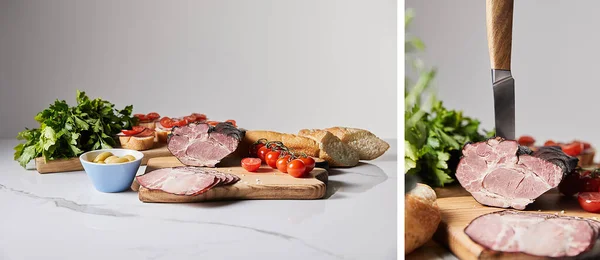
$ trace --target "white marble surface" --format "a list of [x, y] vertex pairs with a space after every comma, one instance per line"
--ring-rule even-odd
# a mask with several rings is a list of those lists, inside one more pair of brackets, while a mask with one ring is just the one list
[[350, 169], [331, 171], [327, 199], [319, 200], [264, 200], [217, 202], [190, 204], [146, 204], [139, 201], [135, 192], [109, 194], [96, 191], [84, 172], [43, 174], [24, 169], [13, 160], [13, 148], [18, 140], [0, 138], [0, 259], [202, 259], [207, 256], [211, 259], [395, 259], [397, 254], [397, 171], [396, 140], [390, 140], [391, 148], [380, 158]]

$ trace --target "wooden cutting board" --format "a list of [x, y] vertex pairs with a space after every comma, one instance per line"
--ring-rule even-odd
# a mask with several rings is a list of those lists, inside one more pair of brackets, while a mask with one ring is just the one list
[[[519, 254], [499, 253], [487, 250], [472, 241], [464, 232], [465, 227], [474, 219], [479, 216], [488, 213], [504, 210], [505, 209], [484, 206], [475, 201], [472, 196], [461, 196], [459, 197], [453, 197], [439, 198], [437, 202], [440, 208], [442, 215], [442, 220], [434, 237], [435, 240], [445, 245], [460, 259], [545, 259], [524, 254]], [[557, 190], [552, 190], [538, 198], [535, 202], [527, 206], [526, 211], [574, 216], [589, 218], [596, 218], [600, 221], [600, 214], [589, 213], [581, 209], [575, 197], [571, 198], [567, 198], [558, 194]]]
[[[48, 173], [67, 172], [74, 171], [80, 171], [84, 170], [78, 157], [74, 158], [66, 159], [53, 160], [45, 163], [43, 157], [39, 157], [35, 159], [36, 166], [36, 170], [41, 174]], [[154, 148], [149, 150], [141, 151], [144, 155], [144, 157], [142, 160], [141, 165], [146, 165], [149, 159], [157, 157], [173, 156], [168, 149], [166, 143], [161, 143], [155, 142]]]
[[[182, 203], [222, 200], [272, 199], [289, 199], [298, 200], [319, 199], [323, 198], [326, 192], [326, 186], [328, 179], [328, 174], [326, 170], [321, 168], [315, 168], [307, 178], [295, 178], [287, 174], [282, 173], [263, 164], [257, 172], [253, 173], [248, 172], [240, 166], [219, 167], [214, 169], [227, 173], [234, 174], [240, 177], [240, 181], [232, 185], [220, 186], [213, 188], [202, 194], [194, 196], [176, 195], [154, 190], [150, 190], [140, 186], [135, 180], [131, 188], [138, 191], [140, 201], [145, 202]], [[160, 157], [150, 159], [147, 164], [146, 173], [156, 169], [169, 167], [184, 166], [174, 157]], [[234, 158], [229, 162], [220, 163], [226, 165], [239, 165], [239, 159]]]

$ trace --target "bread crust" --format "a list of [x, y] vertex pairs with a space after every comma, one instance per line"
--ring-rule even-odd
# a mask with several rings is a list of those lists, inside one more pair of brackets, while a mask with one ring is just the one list
[[158, 142], [161, 143], [167, 143], [168, 135], [171, 131], [164, 131], [158, 128], [154, 131], [156, 132], [156, 137]]
[[357, 151], [361, 160], [373, 160], [379, 157], [385, 153], [390, 147], [388, 143], [383, 140], [379, 138], [374, 134], [367, 130], [363, 129], [346, 127], [341, 127], [337, 126], [323, 129], [330, 132], [339, 138], [343, 142], [349, 145], [353, 149]]
[[435, 232], [441, 220], [441, 214], [438, 206], [436, 202], [437, 197], [434, 190], [427, 185], [419, 183], [415, 188], [405, 195], [405, 255], [410, 253], [430, 240]]
[[341, 141], [338, 137], [327, 131], [323, 130], [301, 130], [299, 133], [300, 136], [311, 138], [319, 144], [320, 151], [319, 152], [319, 157], [326, 160], [332, 167], [351, 167], [356, 166], [359, 162], [359, 157], [358, 152], [353, 149], [349, 146]]
[[154, 135], [145, 137], [141, 137], [129, 136], [120, 135], [119, 138], [120, 143], [122, 148], [135, 150], [140, 151], [148, 150], [149, 149], [153, 148], [155, 136]]
[[318, 144], [313, 140], [309, 138], [296, 135], [292, 134], [281, 133], [273, 131], [259, 130], [247, 130], [240, 146], [240, 150], [244, 150], [240, 153], [248, 154], [249, 147], [259, 139], [264, 138], [270, 141], [281, 141], [285, 146], [294, 151], [307, 154], [308, 156], [319, 157], [319, 153], [320, 149]]

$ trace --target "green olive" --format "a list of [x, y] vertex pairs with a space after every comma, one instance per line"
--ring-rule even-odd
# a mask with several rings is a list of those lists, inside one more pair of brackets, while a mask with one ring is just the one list
[[92, 161], [95, 163], [97, 163], [103, 161], [114, 154], [110, 153], [112, 152], [103, 152], [96, 156], [96, 158]]
[[137, 159], [133, 156], [131, 155], [126, 155], [121, 158], [125, 158], [129, 160], [129, 161], [133, 161]]
[[129, 160], [127, 158], [121, 157], [120, 158], [114, 159], [108, 162], [105, 163], [110, 164], [122, 163], [129, 162]]
[[113, 161], [114, 160], [118, 159], [120, 157], [116, 156], [112, 155], [114, 156], [111, 156], [105, 159], [104, 161], [105, 163], [109, 163]]

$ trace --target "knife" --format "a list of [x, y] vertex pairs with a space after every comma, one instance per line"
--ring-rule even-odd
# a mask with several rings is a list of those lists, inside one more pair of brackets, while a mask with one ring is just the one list
[[513, 0], [486, 0], [486, 19], [488, 46], [491, 65], [491, 70], [494, 98], [494, 107], [496, 136], [511, 140], [515, 140], [515, 103], [514, 80], [510, 71], [511, 60], [513, 9]]

